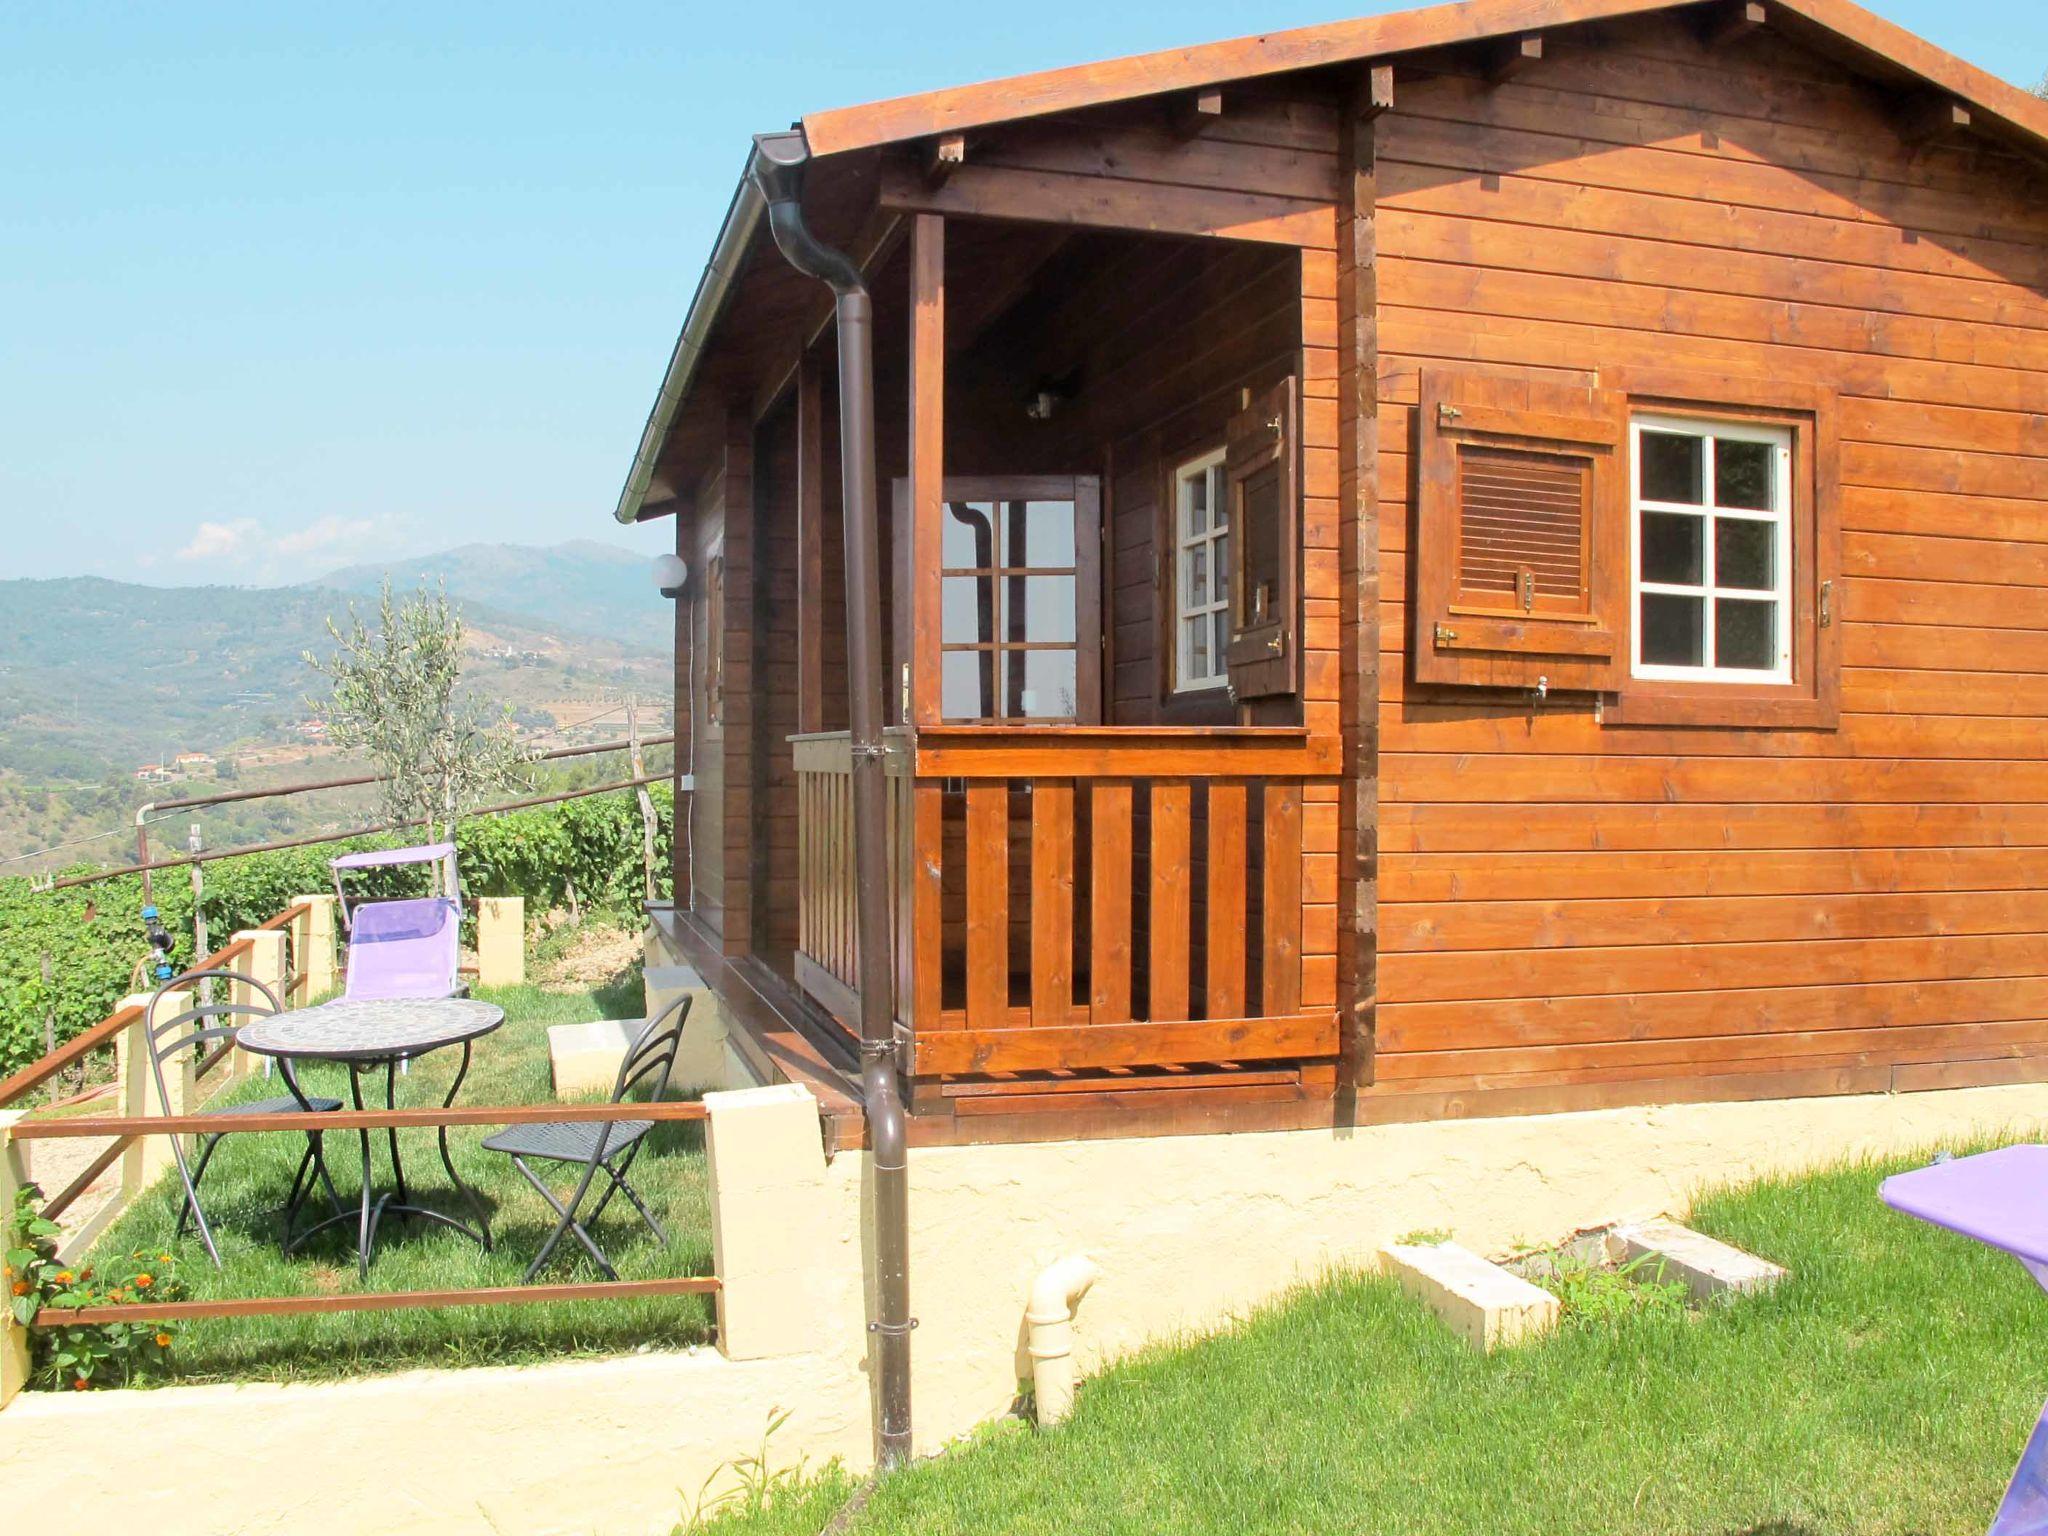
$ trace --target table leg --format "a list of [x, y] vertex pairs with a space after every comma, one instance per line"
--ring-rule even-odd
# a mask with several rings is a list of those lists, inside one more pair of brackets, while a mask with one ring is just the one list
[[[361, 1189], [359, 1213], [359, 1277], [366, 1280], [375, 1228], [372, 1200], [373, 1174], [369, 1130], [358, 1129], [361, 1164]], [[352, 1106], [359, 1111], [365, 1109], [360, 1082], [360, 1065], [352, 1060], [349, 1065]], [[380, 1214], [382, 1204], [380, 1200], [376, 1207]]]
[[[399, 1149], [396, 1126], [387, 1128], [387, 1139], [394, 1175], [395, 1199], [399, 1205], [408, 1205], [410, 1201]], [[397, 1072], [397, 1060], [387, 1060], [386, 1065], [386, 1089], [387, 1109], [395, 1109], [395, 1079]]]
[[2048, 1407], [2044, 1407], [2042, 1417], [2031, 1434], [1990, 1530], [1989, 1536], [2038, 1536], [2048, 1529]]
[[[445, 1124], [437, 1127], [440, 1156], [450, 1180], [463, 1197], [476, 1223], [482, 1247], [487, 1254], [494, 1250], [485, 1212], [477, 1195], [460, 1177], [453, 1164], [448, 1142], [448, 1129]], [[460, 1067], [444, 1099], [444, 1108], [451, 1106], [471, 1064], [472, 1045], [465, 1040]]]

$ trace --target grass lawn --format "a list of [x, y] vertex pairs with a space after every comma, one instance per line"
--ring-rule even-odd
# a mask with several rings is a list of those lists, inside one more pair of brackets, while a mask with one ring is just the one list
[[[358, 1282], [352, 1219], [287, 1260], [278, 1251], [279, 1213], [304, 1145], [298, 1134], [247, 1134], [228, 1138], [208, 1171], [200, 1193], [222, 1251], [223, 1269], [214, 1270], [195, 1232], [177, 1242], [178, 1273], [193, 1300], [515, 1285], [556, 1219], [507, 1159], [480, 1149], [493, 1127], [455, 1127], [449, 1133], [455, 1165], [484, 1201], [495, 1243], [492, 1255], [461, 1235], [419, 1220], [389, 1220], [380, 1228], [367, 1284]], [[172, 1355], [175, 1380], [289, 1380], [411, 1367], [521, 1362], [701, 1342], [712, 1335], [709, 1297], [679, 1296], [610, 1301], [204, 1320], [182, 1325]], [[657, 1242], [622, 1198], [609, 1204], [595, 1234], [626, 1280], [710, 1272], [711, 1260], [701, 1124], [657, 1125], [630, 1176], [670, 1234], [668, 1246]], [[545, 1030], [552, 1023], [639, 1015], [638, 985], [576, 994], [551, 994], [524, 987], [477, 994], [506, 1008], [507, 1023], [479, 1043], [458, 1103], [542, 1104], [551, 1101]], [[94, 1255], [170, 1248], [179, 1190], [174, 1174], [148, 1192], [95, 1244]], [[399, 1133], [407, 1179], [417, 1203], [467, 1217], [440, 1164], [431, 1130]], [[400, 1105], [439, 1104], [459, 1063], [460, 1051], [442, 1051], [415, 1062], [398, 1087]], [[353, 1133], [326, 1136], [327, 1162], [349, 1210], [360, 1186], [360, 1154]], [[571, 1237], [565, 1239], [543, 1281], [603, 1279]], [[348, 1099], [346, 1070], [314, 1067], [300, 1074], [307, 1093]], [[234, 1089], [233, 1098], [285, 1093], [280, 1079], [256, 1076]], [[372, 1138], [373, 1166], [381, 1188], [390, 1174], [383, 1132]], [[555, 1190], [565, 1196], [579, 1170], [556, 1164]], [[365, 1074], [365, 1100], [382, 1103], [382, 1080]]]
[[[1874, 1194], [1880, 1176], [1921, 1160], [1754, 1187], [1701, 1201], [1693, 1225], [1790, 1266], [1794, 1278], [1775, 1294], [1709, 1313], [1568, 1328], [1548, 1341], [1488, 1358], [1475, 1356], [1385, 1280], [1349, 1278], [1322, 1285], [1209, 1341], [1138, 1356], [1086, 1383], [1076, 1416], [1044, 1435], [1012, 1424], [887, 1481], [852, 1526], [857, 1533], [1267, 1533], [1668, 1533], [1672, 1536], [1843, 1536], [1876, 1533], [1976, 1536], [1985, 1530], [2048, 1387], [2048, 1301], [2016, 1262], [1888, 1211]], [[853, 1485], [830, 1474], [771, 1499], [766, 1510], [713, 1520], [719, 1534], [817, 1531]]]

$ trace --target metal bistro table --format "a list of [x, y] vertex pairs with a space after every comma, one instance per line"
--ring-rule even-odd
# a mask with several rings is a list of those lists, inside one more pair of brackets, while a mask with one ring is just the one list
[[[502, 1025], [505, 1012], [495, 1005], [467, 998], [439, 999], [339, 1000], [265, 1017], [238, 1030], [236, 1043], [250, 1052], [276, 1058], [290, 1091], [309, 1112], [312, 1106], [298, 1083], [294, 1063], [331, 1060], [348, 1066], [354, 1109], [365, 1109], [361, 1078], [366, 1069], [384, 1068], [386, 1108], [394, 1108], [398, 1065], [438, 1049], [460, 1045], [463, 1059], [442, 1103], [451, 1107], [469, 1068], [474, 1041]], [[440, 1156], [447, 1175], [468, 1206], [474, 1227], [445, 1213], [412, 1203], [399, 1151], [397, 1127], [386, 1128], [394, 1188], [374, 1197], [370, 1130], [358, 1130], [362, 1167], [362, 1191], [357, 1214], [359, 1272], [366, 1277], [379, 1223], [386, 1214], [419, 1217], [451, 1227], [478, 1241], [487, 1253], [493, 1246], [480, 1200], [454, 1169], [445, 1125], [437, 1128]], [[352, 1219], [344, 1212], [320, 1221], [287, 1242], [286, 1253], [294, 1252], [321, 1231]], [[296, 1212], [286, 1211], [287, 1232]]]
[[[1894, 1209], [2001, 1250], [2015, 1258], [2048, 1290], [2048, 1145], [2019, 1145], [1941, 1163], [1888, 1178], [1880, 1187], [1880, 1198]], [[2029, 1437], [1988, 1536], [2048, 1536], [2048, 1407]]]

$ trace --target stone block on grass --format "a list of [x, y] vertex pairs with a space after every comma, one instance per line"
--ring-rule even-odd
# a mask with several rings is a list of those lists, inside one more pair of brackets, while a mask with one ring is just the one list
[[549, 1055], [554, 1094], [560, 1100], [592, 1095], [609, 1096], [616, 1082], [618, 1070], [642, 1022], [635, 1020], [600, 1020], [584, 1023], [554, 1025], [548, 1029]]
[[1554, 1330], [1559, 1317], [1560, 1301], [1550, 1293], [1455, 1243], [1391, 1245], [1382, 1250], [1382, 1257], [1402, 1288], [1425, 1303], [1452, 1331], [1483, 1352], [1531, 1340]]
[[1788, 1275], [1782, 1267], [1669, 1220], [1661, 1219], [1619, 1225], [1609, 1235], [1610, 1248], [1622, 1262], [1645, 1258], [1645, 1271], [1661, 1267], [1664, 1278], [1685, 1282], [1695, 1303], [1705, 1304], [1724, 1297], [1757, 1293], [1771, 1288]]

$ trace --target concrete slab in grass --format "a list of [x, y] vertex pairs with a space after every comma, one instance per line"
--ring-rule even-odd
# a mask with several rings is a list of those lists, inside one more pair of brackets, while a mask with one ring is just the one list
[[1560, 1309], [1557, 1297], [1453, 1242], [1429, 1245], [1393, 1244], [1382, 1250], [1382, 1257], [1404, 1290], [1422, 1300], [1445, 1324], [1471, 1344], [1485, 1352], [1540, 1337], [1556, 1327]]
[[1725, 1296], [1750, 1294], [1768, 1290], [1788, 1275], [1786, 1269], [1669, 1220], [1661, 1219], [1620, 1225], [1609, 1234], [1610, 1248], [1620, 1260], [1648, 1259], [1644, 1269], [1652, 1269], [1661, 1264], [1664, 1278], [1685, 1281], [1695, 1302], [1703, 1304]]

